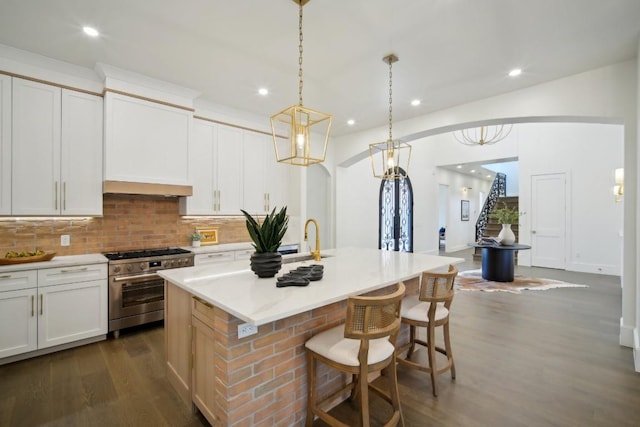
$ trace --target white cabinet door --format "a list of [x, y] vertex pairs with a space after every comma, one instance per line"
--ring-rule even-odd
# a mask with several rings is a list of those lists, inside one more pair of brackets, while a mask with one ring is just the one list
[[191, 134], [192, 112], [188, 110], [117, 94], [108, 91], [105, 98], [105, 180], [182, 185], [189, 184], [189, 149]]
[[298, 167], [276, 162], [275, 155], [271, 156], [267, 152], [266, 161], [266, 174], [265, 181], [267, 185], [266, 191], [269, 211], [273, 210], [275, 207], [277, 212], [278, 211], [289, 203], [289, 188], [290, 174], [293, 168], [300, 169]]
[[0, 215], [9, 215], [11, 212], [11, 127], [12, 129], [11, 118], [12, 82], [10, 76], [0, 74]]
[[286, 164], [278, 163], [275, 158], [271, 137], [257, 132], [246, 131], [244, 135], [244, 178], [245, 182], [244, 189], [244, 209], [253, 214], [266, 214], [275, 208], [278, 210], [288, 204], [289, 173], [291, 166]]
[[44, 348], [102, 335], [107, 334], [107, 279], [86, 282], [49, 286], [38, 289], [38, 348]]
[[193, 128], [193, 135], [189, 159], [190, 178], [193, 192], [192, 196], [180, 198], [180, 204], [181, 214], [186, 215], [210, 215], [216, 213], [217, 205], [217, 195], [214, 185], [214, 158], [215, 144], [216, 124], [202, 120], [194, 119]]
[[61, 89], [56, 87], [36, 82], [14, 78], [13, 83], [12, 122], [12, 215], [57, 215], [60, 210], [60, 161]]
[[244, 173], [244, 210], [253, 215], [266, 213], [269, 205], [265, 179], [266, 173], [266, 161], [267, 149], [272, 147], [267, 144], [270, 140], [267, 136], [259, 133], [246, 131], [244, 134], [243, 149]]
[[11, 356], [35, 350], [37, 349], [37, 331], [36, 298], [37, 288], [31, 288], [4, 292], [0, 292], [0, 359]]
[[241, 215], [240, 209], [242, 205], [243, 184], [242, 165], [243, 158], [242, 145], [243, 130], [234, 127], [223, 125], [218, 125], [217, 134], [215, 158], [217, 199], [218, 209], [216, 213], [226, 215]]
[[102, 177], [103, 101], [101, 97], [63, 89], [62, 94], [62, 105], [61, 174], [60, 179], [62, 187], [60, 213], [64, 215], [102, 215]]

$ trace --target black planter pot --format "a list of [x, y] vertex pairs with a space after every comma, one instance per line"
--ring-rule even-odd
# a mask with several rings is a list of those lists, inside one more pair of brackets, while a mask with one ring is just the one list
[[250, 263], [252, 271], [260, 278], [270, 278], [275, 276], [281, 268], [282, 264], [282, 255], [279, 253], [254, 253], [250, 256]]

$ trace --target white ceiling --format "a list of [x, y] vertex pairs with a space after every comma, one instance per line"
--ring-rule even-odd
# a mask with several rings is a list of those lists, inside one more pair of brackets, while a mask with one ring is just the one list
[[[392, 51], [401, 59], [393, 66], [393, 116], [394, 122], [636, 57], [640, 32], [640, 0], [311, 0], [304, 8], [304, 106], [334, 115], [333, 135], [337, 135], [388, 124], [388, 67], [381, 58]], [[298, 6], [291, 0], [0, 0], [0, 43], [93, 69], [97, 61], [197, 90], [203, 99], [268, 117], [298, 101]], [[82, 35], [82, 25], [92, 25], [102, 33], [97, 40]], [[514, 80], [505, 74], [514, 67], [523, 68], [523, 75]], [[256, 94], [261, 85], [271, 90], [267, 98]], [[414, 97], [423, 101], [419, 108], [408, 105]], [[351, 117], [357, 121], [351, 128], [345, 124]]]

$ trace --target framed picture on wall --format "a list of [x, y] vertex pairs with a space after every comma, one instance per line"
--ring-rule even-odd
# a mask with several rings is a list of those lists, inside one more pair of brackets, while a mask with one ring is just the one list
[[470, 207], [469, 200], [461, 200], [461, 221], [469, 221], [469, 211]]

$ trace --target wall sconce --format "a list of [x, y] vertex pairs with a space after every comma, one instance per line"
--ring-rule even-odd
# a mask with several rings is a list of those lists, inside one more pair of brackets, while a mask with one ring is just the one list
[[472, 187], [468, 187], [466, 186], [462, 188], [463, 193], [467, 193], [469, 189], [470, 190], [472, 189]]
[[620, 202], [623, 200], [624, 186], [624, 168], [619, 168], [614, 171], [614, 178], [615, 184], [613, 188], [613, 192], [615, 196], [615, 202]]

